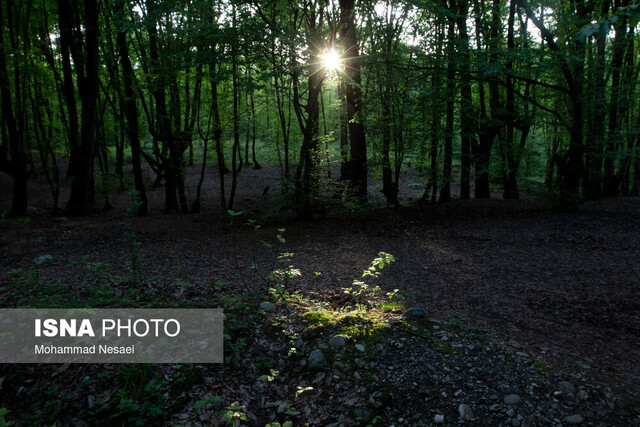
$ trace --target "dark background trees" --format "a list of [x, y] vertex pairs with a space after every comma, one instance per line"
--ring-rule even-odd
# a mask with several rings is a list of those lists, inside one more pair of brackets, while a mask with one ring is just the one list
[[[567, 201], [618, 195], [638, 195], [640, 188], [638, 97], [638, 38], [636, 32], [640, 8], [626, 0], [602, 1], [533, 2], [528, 0], [375, 2], [179, 1], [32, 0], [26, 3], [6, 0], [0, 11], [0, 90], [2, 105], [0, 169], [13, 179], [13, 214], [27, 213], [29, 179], [42, 173], [47, 177], [53, 201], [51, 211], [57, 211], [61, 185], [72, 188], [64, 208], [68, 214], [85, 214], [97, 209], [96, 196], [109, 208], [110, 180], [116, 176], [119, 190], [134, 189], [141, 200], [139, 215], [147, 213], [146, 186], [165, 186], [164, 211], [199, 211], [208, 155], [220, 175], [219, 207], [232, 209], [243, 166], [277, 163], [284, 202], [304, 215], [321, 213], [336, 195], [364, 202], [380, 176], [382, 193], [388, 205], [399, 205], [400, 181], [405, 171], [420, 174], [426, 201], [491, 197], [518, 198], [523, 192], [553, 192]], [[197, 161], [202, 171], [195, 200], [191, 200], [186, 171]], [[328, 64], [326, 53], [336, 51], [340, 63]], [[128, 163], [133, 173], [133, 185], [124, 183]], [[215, 147], [205, 152], [210, 138]]]

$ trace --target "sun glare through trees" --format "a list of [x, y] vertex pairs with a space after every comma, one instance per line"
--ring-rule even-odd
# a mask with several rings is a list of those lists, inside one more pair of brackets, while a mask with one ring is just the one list
[[325, 69], [330, 72], [335, 72], [340, 70], [342, 66], [342, 59], [340, 53], [334, 48], [330, 48], [323, 53], [321, 59], [322, 57], [322, 63]]

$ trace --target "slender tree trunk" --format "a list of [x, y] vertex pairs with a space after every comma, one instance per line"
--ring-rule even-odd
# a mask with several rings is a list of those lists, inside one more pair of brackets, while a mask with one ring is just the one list
[[8, 151], [11, 156], [10, 162], [7, 162], [5, 158], [0, 159], [0, 170], [3, 170], [13, 177], [13, 189], [11, 215], [25, 215], [27, 212], [27, 158], [24, 146], [24, 141], [22, 136], [18, 129], [18, 125], [15, 117], [11, 94], [6, 60], [5, 43], [3, 34], [4, 22], [2, 7], [0, 5], [0, 49], [3, 49], [0, 53], [0, 92], [3, 121], [7, 129], [7, 134], [8, 140], [4, 139], [2, 149], [6, 151], [6, 144], [9, 147]]
[[[606, 34], [598, 32], [595, 36], [596, 42], [595, 74], [595, 88], [592, 119], [590, 123], [593, 127], [593, 135], [590, 147], [589, 181], [586, 189], [587, 197], [592, 199], [600, 197], [602, 193], [602, 156], [604, 144], [604, 122], [602, 119], [605, 114], [605, 82], [604, 78], [605, 66], [605, 60]], [[609, 6], [608, 2], [603, 2], [602, 16], [606, 16]]]
[[[281, 91], [282, 89], [279, 83], [279, 78], [277, 74], [278, 73], [274, 73], [274, 84], [278, 114], [279, 121], [283, 137], [284, 163], [284, 175], [285, 179], [289, 178], [290, 171], [289, 160], [289, 143], [287, 126], [285, 113], [283, 104]], [[274, 55], [273, 63], [276, 64], [275, 53]]]
[[[126, 39], [126, 34], [124, 30], [120, 30], [117, 34], [116, 38], [122, 71], [124, 87], [124, 102], [125, 106], [124, 113], [126, 115], [127, 129], [127, 133], [131, 148], [134, 179], [135, 188], [137, 193], [137, 197], [140, 203], [136, 215], [145, 217], [148, 213], [148, 200], [142, 174], [141, 161], [141, 151], [139, 133], [138, 113], [134, 91], [134, 71], [129, 56], [129, 52]], [[118, 6], [119, 11], [128, 15], [129, 11], [124, 9], [126, 2], [121, 2]]]
[[[48, 101], [42, 94], [40, 86], [42, 82], [37, 81], [34, 77], [33, 92], [30, 92], [30, 101], [32, 106], [33, 116], [33, 128], [37, 143], [41, 163], [41, 167], [44, 172], [51, 192], [53, 203], [52, 215], [56, 216], [60, 214], [59, 203], [59, 171], [55, 152], [52, 144], [53, 136], [53, 132], [54, 114]], [[48, 164], [51, 160], [51, 166]]]
[[635, 156], [634, 146], [636, 137], [630, 130], [632, 127], [632, 120], [638, 113], [637, 111], [634, 116], [632, 107], [634, 98], [635, 81], [637, 77], [638, 72], [635, 68], [635, 51], [634, 47], [635, 35], [634, 27], [630, 26], [626, 36], [626, 49], [623, 78], [623, 83], [624, 93], [622, 97], [620, 116], [624, 118], [621, 121], [621, 129], [624, 129], [626, 136], [624, 139], [626, 142], [626, 148], [623, 147], [623, 151], [618, 174], [618, 180], [620, 183], [620, 194], [625, 195], [630, 195], [631, 176], [630, 175], [632, 160]]
[[355, 0], [340, 0], [340, 20], [341, 26], [340, 34], [345, 50], [345, 72], [349, 81], [345, 84], [345, 92], [347, 107], [348, 122], [350, 141], [350, 156], [351, 176], [358, 196], [364, 200], [367, 200], [367, 148], [364, 129], [363, 118], [360, 113], [362, 107], [361, 86], [361, 60], [359, 54], [359, 45], [356, 34], [355, 15]]
[[467, 0], [462, 0], [458, 2], [458, 14], [457, 23], [460, 34], [460, 47], [461, 51], [460, 56], [461, 60], [460, 71], [460, 95], [461, 147], [461, 181], [460, 199], [470, 199], [471, 147], [473, 143], [473, 103], [471, 89], [471, 80], [469, 70], [470, 66], [469, 39], [467, 28], [468, 4]]
[[[252, 113], [252, 109], [248, 111], [246, 125], [245, 144], [244, 163], [247, 165], [251, 165], [251, 161], [249, 159], [249, 149], [251, 134], [251, 124], [256, 120]], [[245, 105], [248, 110], [250, 106], [250, 96], [253, 96], [253, 84], [251, 76], [251, 71], [247, 67], [247, 82], [249, 87], [245, 95]]]
[[252, 122], [252, 158], [255, 171], [263, 168], [259, 163], [257, 159], [256, 152], [256, 113], [255, 106], [254, 91], [252, 91], [250, 95], [251, 112]]
[[[431, 103], [432, 107], [431, 115], [430, 136], [430, 176], [422, 199], [425, 200], [430, 197], [430, 201], [434, 204], [437, 200], [438, 182], [438, 156], [439, 140], [441, 136], [441, 128], [442, 112], [440, 95], [442, 91], [441, 88], [442, 74], [439, 69], [434, 69], [432, 73], [431, 81], [432, 99]], [[442, 54], [444, 38], [444, 21], [440, 17], [436, 25], [436, 42], [435, 57], [440, 63], [442, 60]], [[431, 189], [431, 195], [428, 194]]]
[[340, 178], [341, 181], [350, 180], [351, 167], [349, 160], [349, 154], [350, 146], [348, 130], [348, 119], [345, 94], [345, 82], [342, 81], [338, 84], [337, 89], [340, 109], [339, 112], [340, 140], [340, 155], [341, 159]]
[[[78, 114], [76, 102], [70, 53], [71, 49], [71, 44], [74, 43], [74, 36], [72, 30], [72, 24], [70, 20], [72, 13], [68, 0], [58, 0], [58, 7], [60, 38], [60, 50], [62, 62], [63, 84], [65, 104], [67, 109], [68, 121], [68, 128], [69, 150], [70, 154], [74, 153], [78, 148], [80, 144]], [[70, 162], [66, 174], [67, 179], [73, 176], [72, 166], [74, 165]]]
[[[506, 114], [508, 118], [506, 130], [506, 137], [501, 145], [502, 153], [502, 163], [503, 195], [504, 199], [515, 199], [519, 198], [519, 191], [517, 187], [516, 175], [513, 173], [516, 161], [514, 152], [515, 122], [517, 117], [514, 90], [515, 92], [514, 83], [512, 75], [513, 71], [513, 54], [511, 54], [509, 59], [506, 64], [507, 73], [506, 82]], [[512, 53], [515, 49], [515, 30], [514, 26], [516, 5], [514, 0], [510, 0], [507, 30], [507, 47]]]
[[[232, 181], [229, 200], [227, 205], [229, 210], [233, 208], [237, 183], [237, 177], [239, 170], [242, 166], [242, 157], [240, 152], [239, 131], [238, 97], [238, 70], [237, 47], [236, 45], [238, 40], [234, 39], [232, 42], [231, 52], [232, 70], [233, 100], [233, 133], [234, 141], [232, 149]], [[236, 10], [234, 5], [233, 8], [233, 28], [236, 29]], [[238, 169], [236, 166], [238, 157], [240, 160], [240, 165]]]
[[195, 214], [200, 213], [201, 207], [201, 194], [202, 186], [204, 181], [207, 162], [208, 148], [210, 125], [211, 122], [209, 118], [206, 136], [200, 132], [200, 137], [203, 141], [203, 154], [202, 162], [200, 170], [200, 175], [199, 180], [197, 185], [196, 194], [194, 201], [191, 208], [191, 213]]
[[443, 182], [440, 191], [439, 203], [444, 203], [451, 200], [452, 162], [454, 122], [455, 81], [455, 64], [454, 60], [455, 54], [455, 22], [453, 18], [449, 16], [448, 21], [448, 34], [446, 84], [446, 92], [447, 96], [446, 107], [446, 121], [445, 126], [444, 149]]
[[224, 155], [222, 141], [222, 130], [219, 111], [218, 94], [218, 87], [215, 72], [215, 66], [211, 65], [211, 105], [213, 117], [214, 134], [214, 138], [216, 146], [216, 152], [219, 176], [220, 192], [220, 205], [224, 212], [227, 212], [227, 207], [225, 189], [225, 174], [227, 171], [224, 160]]
[[[618, 194], [619, 190], [619, 182], [616, 173], [616, 160], [621, 144], [621, 136], [619, 130], [620, 122], [619, 117], [619, 113], [621, 109], [620, 101], [623, 90], [621, 79], [625, 46], [627, 19], [622, 16], [620, 20], [615, 26], [615, 36], [613, 42], [613, 53], [611, 63], [611, 97], [609, 106], [608, 123], [608, 133], [606, 141], [606, 148], [604, 162], [604, 171], [603, 194], [610, 197]], [[628, 1], [615, 0], [615, 8], [628, 5]]]
[[382, 104], [382, 173], [383, 187], [382, 191], [386, 198], [388, 206], [398, 206], [397, 188], [394, 183], [390, 156], [392, 133], [392, 115], [389, 98], [391, 93], [390, 83], [388, 83], [383, 95]]

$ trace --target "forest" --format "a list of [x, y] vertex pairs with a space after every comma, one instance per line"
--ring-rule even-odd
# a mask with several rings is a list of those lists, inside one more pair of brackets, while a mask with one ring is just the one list
[[0, 350], [0, 425], [228, 425], [232, 426], [509, 425], [640, 425], [640, 268], [640, 36], [640, 5], [625, 0], [4, 0], [0, 1], [0, 335], [7, 334], [4, 309], [62, 308], [223, 309], [224, 363], [7, 363]]
[[[277, 191], [285, 195], [286, 204], [303, 217], [323, 211], [328, 198], [367, 200], [369, 180], [375, 180], [388, 206], [398, 206], [402, 171], [412, 169], [418, 176], [413, 185], [423, 185], [422, 201], [446, 202], [456, 195], [461, 199], [492, 197], [492, 190], [506, 199], [519, 198], [522, 187], [551, 193], [570, 201], [639, 193], [640, 169], [637, 162], [639, 127], [637, 84], [640, 67], [636, 31], [640, 10], [628, 1], [579, 1], [564, 3], [438, 1], [412, 2], [318, 2], [92, 1], [31, 1], [6, 1], [2, 10], [0, 81], [2, 101], [2, 138], [0, 167], [13, 181], [11, 214], [27, 214], [29, 177], [43, 174], [49, 186], [53, 213], [85, 214], [95, 210], [116, 190], [134, 189], [141, 201], [137, 214], [146, 215], [148, 187], [165, 185], [164, 211], [200, 212], [202, 182], [217, 174], [219, 208], [233, 210], [238, 177], [244, 167], [261, 168], [260, 161], [278, 165]], [[199, 164], [201, 172], [194, 189], [186, 183], [187, 166]], [[68, 199], [59, 201], [63, 184], [72, 186]], [[133, 183], [125, 178], [125, 165], [132, 165]]]

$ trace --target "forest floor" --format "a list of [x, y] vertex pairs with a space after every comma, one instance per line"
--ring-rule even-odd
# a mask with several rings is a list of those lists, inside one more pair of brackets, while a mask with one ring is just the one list
[[[290, 421], [295, 425], [419, 425], [471, 423], [481, 425], [639, 425], [640, 369], [640, 198], [613, 199], [584, 203], [568, 213], [539, 200], [470, 200], [438, 205], [411, 204], [421, 193], [408, 176], [403, 189], [405, 208], [333, 209], [322, 219], [298, 221], [290, 211], [279, 209], [276, 167], [247, 171], [241, 179], [236, 210], [244, 213], [233, 218], [217, 209], [217, 179], [208, 177], [201, 215], [161, 214], [163, 188], [150, 190], [151, 217], [131, 219], [125, 213], [131, 199], [123, 193], [110, 197], [114, 209], [88, 217], [60, 219], [47, 215], [47, 189], [41, 177], [29, 184], [33, 195], [29, 220], [6, 219], [0, 225], [0, 303], [2, 307], [146, 307], [222, 307], [225, 311], [225, 363], [221, 365], [10, 365], [0, 366], [0, 418], [26, 425], [139, 424], [224, 425], [226, 416], [245, 426]], [[371, 285], [381, 287], [364, 298], [345, 292], [381, 252], [392, 254], [396, 259]], [[277, 257], [280, 252], [294, 253], [290, 263], [303, 274], [290, 282], [285, 293], [270, 293], [266, 274], [278, 266]], [[139, 246], [140, 276], [132, 279], [130, 241], [125, 233], [133, 228]], [[8, 208], [10, 180], [0, 175], [0, 208]], [[412, 318], [401, 315], [407, 307], [425, 308], [429, 318]], [[195, 168], [190, 173], [189, 189], [195, 187]], [[285, 244], [275, 239], [282, 227]], [[386, 296], [397, 288], [402, 298]], [[268, 184], [271, 188], [266, 198], [261, 195]], [[259, 229], [246, 224], [255, 219]], [[12, 411], [3, 417], [1, 407]]]

